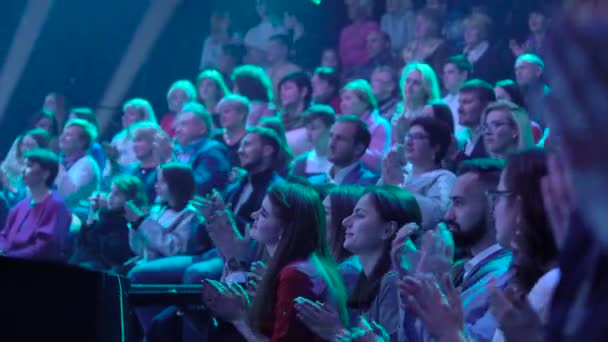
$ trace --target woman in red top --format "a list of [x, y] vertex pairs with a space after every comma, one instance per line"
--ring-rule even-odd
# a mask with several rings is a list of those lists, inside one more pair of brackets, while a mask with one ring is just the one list
[[281, 182], [271, 186], [259, 210], [252, 215], [255, 219], [248, 234], [264, 247], [270, 256], [269, 264], [255, 293], [248, 315], [232, 315], [231, 323], [247, 341], [316, 341], [320, 339], [297, 318], [294, 302], [299, 296], [313, 300], [326, 301], [336, 307], [345, 324], [347, 319], [346, 304], [346, 291], [337, 269], [336, 263], [329, 250], [326, 240], [326, 225], [324, 212], [319, 196], [311, 190], [297, 184]]

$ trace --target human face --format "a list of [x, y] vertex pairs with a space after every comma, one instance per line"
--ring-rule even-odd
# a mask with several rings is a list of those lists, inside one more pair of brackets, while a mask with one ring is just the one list
[[482, 187], [477, 179], [477, 175], [472, 173], [465, 173], [457, 178], [457, 180], [452, 191], [451, 204], [444, 218], [446, 224], [453, 236], [456, 245], [463, 248], [470, 248], [482, 240], [487, 232], [487, 216], [489, 208], [488, 202]]
[[336, 69], [338, 66], [338, 57], [336, 51], [332, 49], [327, 49], [323, 51], [321, 59], [321, 66], [326, 67], [330, 67]]
[[84, 134], [85, 134], [81, 128], [75, 125], [70, 125], [65, 127], [60, 137], [59, 142], [59, 146], [62, 152], [66, 154], [70, 154], [80, 150], [83, 148], [83, 138]]
[[160, 200], [164, 202], [169, 202], [170, 200], [170, 193], [168, 185], [164, 178], [162, 169], [161, 171], [157, 172], [157, 179], [155, 185], [155, 190]]
[[448, 63], [444, 65], [443, 72], [443, 83], [446, 90], [450, 93], [457, 93], [460, 88], [466, 80], [467, 73], [464, 71], [460, 71], [456, 65], [452, 63]]
[[224, 128], [233, 128], [245, 125], [245, 113], [241, 112], [238, 105], [233, 102], [228, 102], [222, 104], [219, 109], [220, 119], [220, 125]]
[[505, 100], [510, 101], [512, 100], [510, 95], [509, 94], [504, 88], [496, 86], [494, 90], [495, 90], [495, 93], [497, 100]]
[[351, 215], [344, 219], [343, 223], [345, 230], [344, 248], [357, 255], [369, 254], [384, 248], [386, 240], [391, 238], [393, 235], [389, 224], [381, 217], [377, 210], [372, 196], [368, 194], [363, 196], [357, 203]]
[[181, 146], [185, 146], [194, 141], [203, 137], [207, 133], [207, 128], [203, 120], [195, 114], [191, 112], [180, 113], [176, 118], [175, 127], [175, 136], [177, 140]]
[[52, 94], [50, 94], [46, 96], [43, 104], [43, 109], [48, 110], [49, 110], [54, 113], [57, 113], [57, 103], [56, 96]]
[[264, 0], [257, 0], [256, 3], [256, 11], [261, 18], [265, 18], [267, 14], [267, 10], [266, 1]]
[[497, 190], [494, 194], [494, 207], [493, 214], [495, 219], [496, 237], [499, 244], [505, 248], [510, 248], [513, 237], [517, 228], [517, 218], [519, 209], [513, 199], [513, 194], [507, 188], [505, 182], [505, 172], [503, 169], [497, 189]]
[[499, 154], [503, 154], [513, 147], [517, 146], [518, 139], [518, 133], [517, 129], [510, 119], [510, 114], [503, 110], [492, 110], [486, 116], [483, 128], [484, 137], [484, 143], [487, 150], [492, 153]]
[[21, 143], [21, 153], [24, 153], [34, 148], [35, 148], [39, 147], [37, 142], [36, 141], [33, 137], [29, 135], [26, 135], [22, 138]]
[[340, 166], [346, 166], [352, 164], [358, 159], [361, 152], [360, 145], [355, 142], [356, 128], [354, 124], [346, 122], [337, 122], [332, 127], [330, 131], [330, 135], [328, 147], [328, 160], [334, 164]]
[[281, 238], [283, 230], [283, 224], [278, 215], [277, 210], [267, 195], [263, 201], [260, 209], [252, 214], [254, 221], [251, 226], [249, 232], [250, 237], [262, 244], [269, 246], [276, 246], [279, 242]]
[[547, 27], [547, 19], [543, 14], [535, 12], [533, 12], [529, 14], [528, 23], [530, 32], [535, 33], [541, 33], [545, 31]]
[[110, 192], [108, 195], [108, 209], [113, 210], [118, 210], [124, 206], [127, 201], [127, 195], [114, 184], [112, 184]]
[[150, 156], [153, 152], [154, 146], [153, 142], [153, 138], [145, 135], [140, 132], [136, 132], [135, 136], [133, 138], [133, 150], [135, 155], [138, 160], [143, 160]]
[[434, 163], [434, 158], [436, 150], [430, 143], [429, 136], [422, 126], [416, 125], [410, 128], [405, 141], [405, 152], [407, 160], [414, 164], [412, 165]]
[[49, 172], [43, 170], [39, 164], [26, 158], [25, 164], [22, 170], [22, 178], [25, 185], [29, 187], [37, 186], [45, 182], [49, 176]]
[[306, 131], [307, 137], [309, 142], [314, 145], [319, 144], [324, 144], [326, 147], [329, 137], [329, 128], [324, 124], [322, 120], [318, 119], [313, 120], [306, 125]]
[[188, 100], [188, 94], [182, 89], [177, 88], [172, 91], [168, 94], [167, 100], [169, 109], [171, 112], [176, 113], [180, 112], [183, 106]]
[[379, 31], [371, 31], [368, 35], [366, 39], [366, 45], [369, 58], [373, 58], [379, 55], [386, 49], [388, 48], [387, 44], [381, 32]]
[[[198, 89], [198, 94], [201, 100], [207, 101], [210, 100], [214, 101], [218, 100], [218, 94], [219, 92], [216, 85], [215, 81], [209, 78], [204, 78], [199, 82]], [[211, 107], [208, 111], [214, 111]]]
[[404, 96], [410, 104], [420, 105], [424, 103], [428, 97], [428, 94], [423, 84], [423, 80], [421, 72], [417, 70], [412, 70], [406, 77], [405, 83], [403, 88]]
[[533, 63], [525, 61], [520, 61], [516, 63], [515, 68], [516, 82], [517, 80], [518, 85], [523, 86], [527, 85], [539, 79], [542, 72], [539, 66]]
[[303, 100], [304, 91], [300, 90], [295, 82], [289, 81], [283, 83], [280, 88], [280, 97], [282, 106], [287, 106], [294, 105], [298, 103]]
[[481, 30], [475, 25], [466, 25], [464, 29], [464, 37], [465, 45], [470, 47], [474, 47], [482, 41], [483, 37]]
[[368, 110], [368, 105], [363, 101], [352, 91], [345, 90], [340, 95], [340, 107], [341, 113], [346, 114], [350, 114], [359, 116]]
[[138, 109], [134, 106], [127, 106], [124, 111], [122, 118], [122, 124], [125, 129], [132, 125], [134, 123], [142, 120], [142, 118]]
[[36, 122], [35, 127], [35, 128], [39, 128], [44, 130], [48, 132], [49, 134], [53, 134], [52, 129], [53, 131], [53, 123], [51, 119], [44, 117], [42, 118]]
[[256, 134], [247, 133], [241, 142], [238, 150], [238, 154], [241, 166], [242, 167], [247, 170], [252, 170], [261, 164], [266, 152], [260, 136]]
[[317, 100], [319, 99], [323, 99], [330, 96], [335, 90], [331, 87], [329, 83], [317, 75], [316, 74], [311, 77], [312, 95], [313, 99]]
[[396, 87], [396, 85], [392, 75], [388, 72], [382, 71], [377, 71], [372, 73], [371, 78], [371, 86], [374, 93], [377, 99], [381, 101], [389, 98], [393, 93]]
[[461, 92], [459, 96], [459, 105], [458, 109], [459, 117], [459, 124], [466, 127], [472, 128], [476, 127], [481, 124], [481, 117], [485, 106], [482, 102], [474, 92]]

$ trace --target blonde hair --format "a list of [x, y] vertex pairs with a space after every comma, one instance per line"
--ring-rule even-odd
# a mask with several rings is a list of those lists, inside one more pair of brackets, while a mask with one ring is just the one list
[[[374, 94], [371, 86], [367, 80], [363, 79], [357, 79], [347, 83], [342, 90], [342, 92], [349, 91], [356, 95], [360, 100], [366, 103], [371, 110], [377, 110], [378, 104], [376, 98]], [[353, 114], [351, 113], [345, 113], [348, 114]]]
[[488, 34], [492, 23], [492, 19], [485, 14], [476, 12], [470, 15], [463, 20], [463, 25], [465, 29], [469, 28], [474, 28], [479, 30], [482, 40], [488, 38]]
[[509, 114], [509, 120], [513, 125], [517, 127], [518, 133], [518, 145], [517, 150], [519, 151], [534, 147], [534, 142], [531, 124], [528, 114], [525, 109], [521, 108], [511, 101], [503, 100], [499, 100], [488, 105], [484, 111], [482, 117], [482, 123], [485, 123], [488, 114], [492, 111], [501, 111]]
[[140, 116], [140, 121], [148, 121], [156, 123], [157, 122], [154, 111], [150, 103], [146, 99], [140, 98], [134, 98], [126, 101], [122, 109], [124, 113], [128, 107], [134, 107], [138, 112]]
[[197, 93], [195, 88], [193, 84], [188, 80], [178, 80], [173, 83], [169, 89], [167, 93], [167, 98], [174, 90], [181, 89], [187, 94], [188, 98], [187, 102], [195, 101], [197, 96]]
[[427, 98], [425, 102], [435, 101], [440, 99], [441, 94], [438, 80], [436, 75], [432, 67], [425, 63], [416, 62], [412, 62], [407, 64], [403, 70], [399, 84], [402, 97], [404, 101], [406, 100], [404, 92], [405, 88], [405, 84], [407, 77], [411, 72], [415, 71], [419, 71], [421, 75], [422, 79], [422, 84], [427, 93]]
[[221, 73], [214, 69], [203, 70], [198, 76], [197, 79], [197, 85], [199, 85], [203, 79], [209, 79], [213, 81], [216, 87], [219, 92], [218, 97], [220, 99], [230, 94], [231, 93]]

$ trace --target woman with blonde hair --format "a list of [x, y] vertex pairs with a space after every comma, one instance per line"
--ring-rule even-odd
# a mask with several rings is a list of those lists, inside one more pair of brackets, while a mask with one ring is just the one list
[[172, 84], [167, 93], [167, 103], [169, 112], [162, 116], [160, 123], [160, 125], [163, 129], [170, 137], [174, 137], [175, 131], [174, 124], [175, 118], [185, 104], [189, 102], [196, 101], [197, 97], [197, 93], [194, 85], [188, 80], [178, 80]]
[[392, 143], [402, 142], [409, 127], [408, 122], [416, 117], [423, 115], [424, 106], [429, 102], [439, 100], [441, 95], [438, 79], [433, 69], [429, 64], [414, 62], [408, 64], [403, 70], [399, 84], [402, 97], [402, 102], [398, 104], [396, 113], [392, 116], [391, 123], [393, 130]]
[[530, 119], [526, 111], [511, 102], [502, 100], [490, 104], [485, 110], [482, 117], [482, 128], [485, 147], [490, 155], [495, 158], [506, 159], [510, 154], [533, 147], [534, 143]]
[[219, 117], [219, 113], [217, 109], [217, 106], [220, 100], [231, 93], [221, 73], [214, 69], [207, 69], [200, 73], [197, 78], [197, 98], [198, 102], [204, 105], [207, 110], [212, 116], [215, 128], [220, 128]]
[[345, 85], [341, 92], [341, 113], [345, 115], [355, 115], [367, 124], [371, 135], [371, 141], [364, 155], [361, 159], [365, 166], [375, 172], [379, 173], [381, 165], [381, 159], [388, 150], [391, 139], [391, 128], [389, 122], [380, 115], [377, 109], [378, 104], [370, 84], [365, 80], [359, 79], [350, 82]]

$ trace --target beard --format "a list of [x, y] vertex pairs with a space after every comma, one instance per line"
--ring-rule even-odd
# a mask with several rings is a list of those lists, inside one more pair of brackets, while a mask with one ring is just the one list
[[457, 222], [449, 220], [445, 222], [448, 226], [454, 240], [455, 247], [459, 249], [463, 249], [467, 250], [482, 240], [486, 234], [487, 228], [485, 220], [482, 218], [472, 226], [468, 230], [464, 231]]

